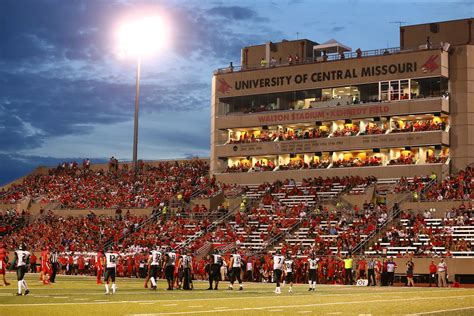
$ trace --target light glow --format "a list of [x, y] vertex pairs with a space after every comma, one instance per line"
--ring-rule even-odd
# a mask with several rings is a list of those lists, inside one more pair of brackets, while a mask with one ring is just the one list
[[152, 16], [125, 23], [120, 26], [118, 34], [119, 42], [119, 54], [122, 55], [137, 57], [142, 57], [156, 53], [163, 45], [166, 40], [166, 33], [165, 26], [162, 19], [158, 16]]

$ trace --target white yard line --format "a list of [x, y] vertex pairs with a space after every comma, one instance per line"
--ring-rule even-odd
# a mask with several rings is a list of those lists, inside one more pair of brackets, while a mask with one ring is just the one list
[[421, 297], [416, 299], [412, 298], [400, 299], [374, 300], [353, 301], [339, 302], [321, 303], [311, 304], [293, 305], [271, 306], [262, 307], [246, 308], [238, 308], [217, 310], [213, 309], [211, 310], [179, 312], [168, 312], [149, 314], [130, 314], [136, 316], [152, 316], [175, 315], [198, 314], [211, 313], [220, 312], [218, 311], [226, 312], [237, 311], [235, 312], [243, 311], [258, 310], [263, 311], [267, 311], [277, 309], [275, 308], [282, 309], [295, 308], [324, 306], [343, 305], [359, 304], [376, 303], [393, 302], [412, 301], [422, 300], [445, 299], [461, 298], [470, 297], [474, 297], [474, 295], [468, 295], [464, 296], [460, 296], [438, 297]]
[[[432, 296], [426, 297], [400, 299], [360, 301], [350, 301], [329, 303], [325, 303], [301, 305], [275, 306], [236, 309], [234, 311], [246, 310], [276, 308], [303, 307], [307, 306], [311, 307], [315, 306], [336, 305], [340, 305], [356, 303], [373, 302], [385, 302], [408, 301], [418, 300], [441, 299], [463, 298], [470, 297], [474, 297], [474, 295], [468, 295], [456, 296], [444, 296], [436, 297]], [[39, 306], [52, 306], [75, 305], [85, 305], [108, 304], [139, 303], [144, 303], [151, 302], [155, 303], [176, 302], [183, 302], [183, 299], [174, 299], [170, 300], [140, 300], [118, 301], [95, 300], [94, 302], [88, 302], [70, 303], [66, 302], [62, 303], [37, 303], [27, 304], [23, 303], [15, 304], [2, 304], [3, 307], [16, 307]], [[242, 297], [204, 298], [192, 299], [186, 299], [187, 302], [202, 301], [214, 301], [237, 300], [245, 300], [249, 298], [248, 296]], [[250, 297], [260, 299], [271, 298], [275, 298], [274, 294], [269, 296], [264, 296]], [[338, 295], [324, 295], [320, 297], [336, 296], [340, 296]], [[198, 313], [212, 312], [216, 310], [210, 311], [201, 311]], [[314, 295], [303, 295], [307, 297], [314, 297]], [[233, 309], [225, 309], [228, 311], [232, 311]], [[174, 314], [166, 313], [162, 315]], [[191, 312], [181, 312], [183, 313], [189, 313]], [[158, 316], [162, 314], [154, 314]]]
[[410, 316], [425, 315], [433, 314], [444, 313], [456, 311], [465, 310], [470, 310], [474, 309], [474, 306], [470, 306], [472, 307], [465, 307], [449, 309], [439, 310], [424, 312], [417, 313], [413, 314], [408, 315]]

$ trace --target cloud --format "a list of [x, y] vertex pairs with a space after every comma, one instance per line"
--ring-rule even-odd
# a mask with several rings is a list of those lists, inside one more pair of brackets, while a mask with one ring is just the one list
[[[169, 111], [146, 113], [141, 112], [139, 123], [139, 157], [146, 160], [183, 157], [190, 153], [201, 156], [209, 156], [210, 132], [210, 110], [178, 112]], [[130, 160], [132, 151], [133, 129], [133, 120], [131, 116], [127, 121], [107, 125], [98, 123], [86, 125], [91, 133], [83, 134], [59, 135], [48, 139], [40, 146], [27, 152], [36, 156], [47, 156], [49, 152], [55, 152], [57, 157], [93, 156], [93, 153], [101, 152], [108, 157], [113, 155], [123, 160]]]
[[[172, 23], [173, 39], [168, 51], [161, 52], [159, 58], [144, 61], [142, 73], [140, 102], [141, 113], [147, 115], [164, 112], [182, 112], [209, 109], [211, 91], [210, 82], [212, 70], [240, 57], [240, 48], [254, 42], [262, 42], [267, 36], [267, 30], [255, 10], [239, 6], [217, 7], [198, 7], [192, 3], [185, 6], [165, 2], [141, 1], [136, 6], [124, 1], [97, 1], [67, 2], [59, 0], [24, 1], [0, 0], [0, 12], [10, 12], [1, 19], [0, 37], [8, 45], [0, 45], [0, 107], [3, 114], [0, 118], [0, 152], [25, 151], [43, 147], [54, 139], [65, 136], [87, 136], [95, 133], [91, 126], [108, 126], [112, 128], [130, 120], [133, 114], [133, 105], [135, 89], [133, 62], [116, 59], [110, 46], [110, 28], [127, 12], [132, 15], [139, 11], [136, 7], [166, 8], [166, 18]], [[238, 23], [243, 20], [262, 25], [254, 35], [247, 35]], [[221, 18], [229, 18], [231, 22], [223, 23]], [[68, 155], [63, 152], [51, 152], [56, 155]], [[23, 10], [26, 5], [30, 10]]]
[[343, 26], [334, 26], [336, 27], [332, 27], [330, 31], [333, 32], [339, 32], [347, 28]]
[[[64, 161], [76, 161], [82, 164], [83, 157], [79, 157], [57, 158], [45, 156], [24, 155], [14, 154], [0, 154], [0, 174], [2, 175], [0, 178], [0, 187], [12, 181], [28, 174], [40, 166], [54, 167], [63, 162]], [[108, 161], [108, 158], [90, 158], [92, 163], [104, 163]]]
[[258, 17], [257, 13], [253, 10], [249, 8], [237, 6], [222, 6], [218, 7], [214, 7], [206, 11], [210, 14], [220, 16], [227, 19], [240, 20], [252, 20]]

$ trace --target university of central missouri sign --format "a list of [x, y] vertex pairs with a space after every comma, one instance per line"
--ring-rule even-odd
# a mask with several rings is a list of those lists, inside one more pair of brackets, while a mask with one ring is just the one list
[[222, 97], [260, 93], [268, 93], [282, 91], [287, 91], [321, 87], [334, 87], [345, 84], [353, 84], [399, 78], [414, 78], [424, 76], [432, 76], [441, 75], [442, 53], [434, 51], [419, 51], [415, 53], [398, 54], [368, 58], [358, 58], [337, 62], [328, 62], [263, 69], [256, 71], [239, 72], [220, 75], [216, 78], [216, 89], [218, 96]]

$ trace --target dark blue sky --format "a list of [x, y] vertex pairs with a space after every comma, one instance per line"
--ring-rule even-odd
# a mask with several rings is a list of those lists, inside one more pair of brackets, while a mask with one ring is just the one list
[[209, 156], [210, 112], [210, 98], [212, 71], [233, 61], [238, 65], [242, 46], [286, 39], [307, 38], [321, 43], [333, 38], [353, 48], [370, 49], [398, 46], [398, 25], [389, 22], [398, 21], [414, 24], [463, 18], [474, 16], [474, 1], [335, 1], [269, 1], [263, 0], [213, 1], [51, 0], [0, 0], [0, 185], [24, 174], [38, 165], [53, 165], [62, 160], [89, 158], [105, 159], [113, 155], [123, 160], [131, 160], [135, 78], [135, 60], [118, 58], [115, 32], [120, 22], [131, 16], [155, 12], [162, 14], [169, 21], [170, 37], [163, 50], [152, 58], [144, 59], [142, 66], [142, 77], [139, 157], [145, 159], [176, 158], [194, 155]]

